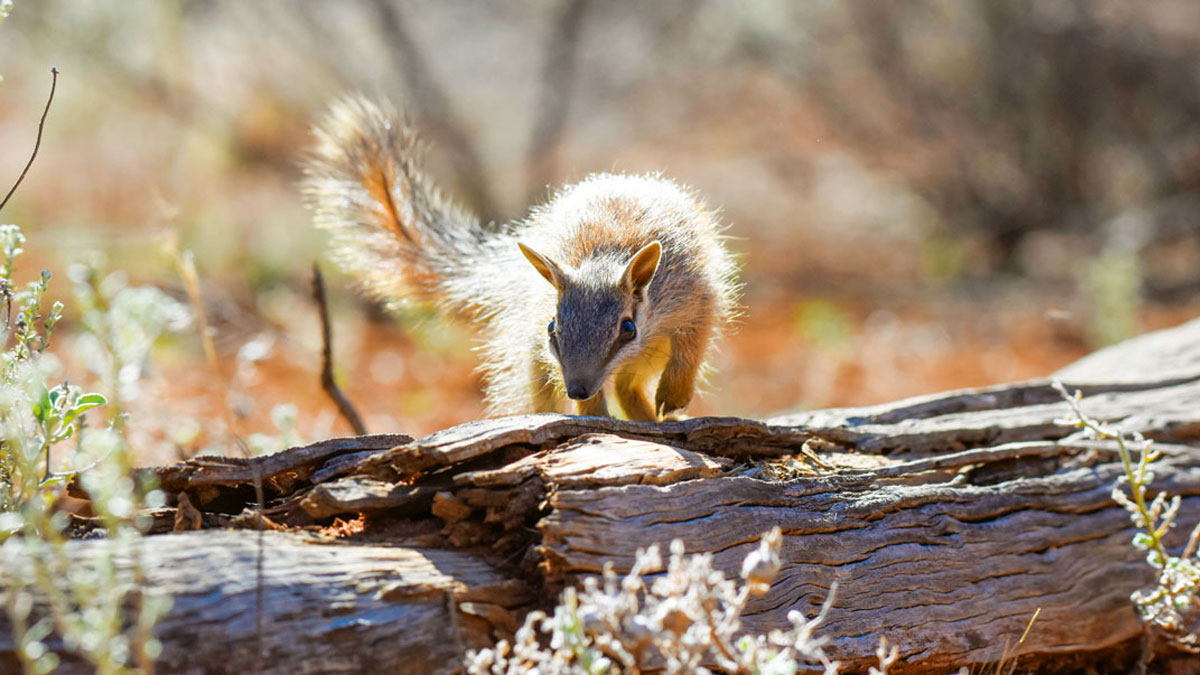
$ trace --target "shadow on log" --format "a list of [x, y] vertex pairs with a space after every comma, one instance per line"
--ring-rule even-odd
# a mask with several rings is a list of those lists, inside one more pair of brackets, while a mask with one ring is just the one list
[[[525, 611], [549, 602], [562, 585], [599, 571], [606, 560], [627, 571], [637, 549], [679, 538], [690, 552], [714, 552], [717, 566], [733, 574], [764, 530], [783, 528], [785, 565], [770, 593], [750, 605], [743, 626], [756, 633], [787, 625], [785, 615], [794, 608], [812, 616], [836, 580], [841, 591], [820, 630], [845, 672], [866, 671], [882, 634], [901, 651], [893, 672], [940, 672], [997, 663], [1040, 608], [1039, 619], [1020, 648], [1021, 666], [1048, 669], [1099, 662], [1103, 655], [1135, 653], [1141, 630], [1128, 595], [1153, 580], [1150, 569], [1130, 544], [1134, 529], [1109, 492], [1122, 470], [1113, 444], [1081, 439], [1048, 379], [936, 395], [862, 408], [815, 411], [764, 420], [704, 418], [658, 424], [544, 414], [472, 422], [415, 440], [401, 435], [336, 439], [254, 460], [199, 459], [151, 470], [176, 503], [190, 503], [206, 517], [155, 522], [228, 523], [287, 530], [267, 533], [219, 529], [151, 536], [142, 542], [151, 585], [175, 596], [175, 608], [159, 627], [165, 672], [233, 672], [260, 664], [265, 672], [381, 670], [418, 673], [454, 670], [463, 651], [512, 633]], [[1088, 414], [1154, 438], [1162, 452], [1153, 487], [1181, 496], [1180, 524], [1200, 519], [1200, 320], [1095, 353], [1057, 374], [1069, 388], [1082, 390]], [[269, 487], [267, 508], [250, 519], [238, 513], [253, 506], [255, 479]], [[14, 666], [8, 628], [0, 624], [0, 669]], [[260, 550], [264, 571], [262, 605], [255, 601]], [[77, 542], [71, 555], [85, 556], [94, 542]], [[1167, 538], [1178, 551], [1186, 531]], [[354, 527], [326, 527], [337, 516]], [[255, 635], [256, 616], [267, 629]]]

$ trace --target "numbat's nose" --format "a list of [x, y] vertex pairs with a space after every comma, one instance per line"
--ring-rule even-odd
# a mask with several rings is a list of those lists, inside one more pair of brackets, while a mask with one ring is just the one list
[[567, 391], [568, 397], [574, 400], [585, 400], [590, 398], [588, 388], [584, 383], [578, 382], [568, 383]]

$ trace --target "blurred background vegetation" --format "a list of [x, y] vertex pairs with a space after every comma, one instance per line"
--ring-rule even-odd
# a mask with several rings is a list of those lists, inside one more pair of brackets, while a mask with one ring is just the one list
[[[63, 272], [81, 261], [188, 302], [178, 251], [192, 250], [223, 371], [209, 370], [195, 329], [162, 339], [128, 408], [131, 433], [147, 462], [163, 462], [219, 446], [228, 430], [307, 440], [347, 431], [318, 386], [320, 333], [308, 286], [310, 263], [321, 258], [322, 236], [311, 228], [296, 187], [311, 125], [333, 97], [356, 90], [391, 99], [406, 109], [430, 139], [429, 164], [447, 189], [489, 220], [519, 218], [553, 186], [600, 170], [663, 172], [698, 189], [728, 222], [746, 279], [745, 316], [722, 350], [706, 394], [689, 412], [761, 416], [793, 407], [863, 404], [943, 389], [1042, 376], [1104, 343], [1200, 315], [1200, 3], [1061, 0], [972, 1], [574, 0], [481, 3], [470, 0], [250, 3], [233, 0], [124, 0], [119, 3], [20, 1], [0, 32], [0, 183], [7, 189], [28, 158], [54, 65], [62, 72], [38, 160], [0, 220], [21, 224], [28, 238], [25, 268]], [[360, 301], [329, 266], [339, 376], [372, 431], [427, 432], [482, 415], [470, 326], [447, 325], [417, 306], [394, 322]], [[67, 348], [64, 367], [72, 381], [88, 379], [86, 365]], [[69, 346], [81, 317], [69, 309], [56, 338]]]

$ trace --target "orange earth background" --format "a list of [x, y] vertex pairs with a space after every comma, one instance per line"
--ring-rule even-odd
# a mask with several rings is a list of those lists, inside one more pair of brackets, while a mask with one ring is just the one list
[[414, 306], [391, 318], [356, 295], [322, 255], [323, 235], [313, 230], [296, 186], [310, 125], [342, 93], [360, 91], [401, 104], [428, 136], [430, 170], [471, 208], [496, 220], [519, 219], [547, 188], [602, 170], [662, 172], [694, 187], [722, 212], [743, 267], [744, 315], [722, 346], [706, 391], [688, 413], [760, 416], [800, 408], [868, 404], [943, 390], [1044, 376], [1105, 343], [1200, 316], [1200, 6], [1190, 0], [1163, 0], [1145, 8], [1124, 3], [919, 1], [914, 3], [667, 0], [660, 2], [438, 2], [288, 3], [18, 0], [0, 35], [0, 181], [6, 190], [29, 157], [54, 65], [62, 71], [40, 154], [0, 221], [20, 224], [29, 238], [18, 277], [53, 270], [52, 293], [69, 304], [55, 347], [69, 381], [86, 385], [92, 378], [73, 351], [79, 328], [65, 271], [77, 261], [125, 271], [131, 283], [151, 284], [191, 307], [172, 247], [193, 253], [222, 372], [212, 373], [195, 323], [159, 341], [126, 410], [144, 462], [168, 462], [200, 452], [234, 453], [228, 424], [239, 437], [286, 432], [280, 442], [310, 441], [350, 432], [319, 387], [320, 335], [308, 284], [310, 263], [322, 259], [331, 295], [338, 377], [372, 432], [428, 433], [484, 414], [470, 330]]

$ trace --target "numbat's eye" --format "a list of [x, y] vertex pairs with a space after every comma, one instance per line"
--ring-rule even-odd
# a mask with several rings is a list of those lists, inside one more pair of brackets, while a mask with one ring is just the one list
[[620, 337], [625, 340], [632, 340], [636, 335], [636, 327], [634, 323], [631, 319], [624, 319], [620, 325]]
[[554, 320], [551, 320], [547, 327], [547, 331], [548, 335], [553, 336], [555, 332], [556, 325]]

